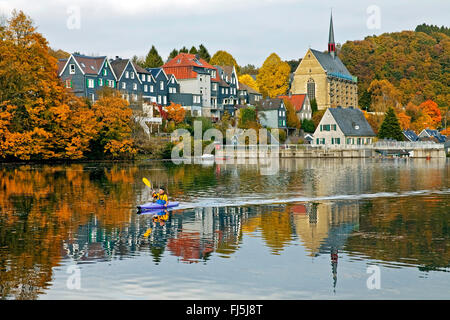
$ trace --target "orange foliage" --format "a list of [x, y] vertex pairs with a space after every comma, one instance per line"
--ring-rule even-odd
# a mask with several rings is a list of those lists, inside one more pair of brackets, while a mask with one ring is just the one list
[[402, 130], [406, 130], [410, 128], [411, 124], [411, 117], [405, 114], [407, 113], [404, 112], [399, 112], [401, 113], [397, 113], [397, 117], [401, 128]]
[[176, 124], [178, 124], [182, 122], [185, 119], [186, 111], [180, 104], [176, 104], [172, 102], [166, 109], [168, 115], [168, 119], [171, 120], [175, 121]]
[[[117, 141], [110, 144], [108, 151], [115, 155], [119, 152], [133, 151], [129, 146], [129, 121], [132, 112], [128, 107], [116, 108], [115, 100], [108, 101], [101, 107], [91, 109], [81, 100], [65, 89], [57, 74], [57, 61], [50, 53], [51, 51], [45, 38], [37, 32], [30, 18], [23, 13], [14, 11], [6, 26], [0, 29], [0, 159], [13, 160], [81, 159], [91, 152], [90, 147], [92, 141], [103, 140], [102, 146], [106, 146], [111, 139]], [[111, 136], [100, 136], [100, 130], [111, 124], [118, 125], [110, 131], [116, 133]], [[118, 133], [124, 130], [124, 134]]]
[[419, 108], [427, 115], [431, 118], [431, 121], [430, 128], [435, 128], [438, 126], [442, 119], [440, 110], [435, 102], [431, 100], [427, 100], [419, 105]]

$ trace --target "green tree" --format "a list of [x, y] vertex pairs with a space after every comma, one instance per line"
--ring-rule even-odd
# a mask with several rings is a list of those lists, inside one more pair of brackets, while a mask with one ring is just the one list
[[162, 66], [164, 63], [155, 46], [152, 46], [145, 59], [144, 66], [142, 67], [149, 68], [156, 68]]
[[198, 52], [198, 55], [203, 59], [209, 63], [211, 58], [211, 57], [208, 51], [204, 45], [202, 44], [200, 44]]
[[308, 119], [303, 119], [301, 123], [301, 128], [302, 128], [304, 132], [310, 133], [314, 133], [315, 129], [315, 126], [313, 121]]
[[189, 51], [190, 54], [197, 54], [198, 52], [197, 48], [194, 46], [193, 45]]
[[179, 53], [188, 53], [188, 49], [184, 46], [179, 50]]
[[238, 123], [238, 127], [242, 129], [246, 129], [250, 128], [253, 123], [257, 122], [257, 116], [256, 109], [252, 107], [248, 107], [246, 108], [242, 108], [239, 113]]
[[170, 60], [176, 57], [179, 53], [177, 49], [173, 49], [169, 55], [168, 60]]
[[287, 63], [282, 61], [276, 53], [272, 53], [265, 61], [263, 65], [260, 69], [256, 79], [259, 89], [263, 96], [272, 98], [286, 93], [289, 85], [290, 67]]
[[386, 113], [385, 118], [381, 126], [379, 131], [378, 136], [381, 139], [393, 139], [399, 141], [403, 141], [403, 136], [401, 128], [397, 117], [393, 108], [391, 106]]
[[255, 66], [251, 64], [244, 65], [246, 66], [241, 67], [241, 74], [256, 75], [258, 74], [258, 70]]
[[312, 114], [314, 114], [318, 111], [318, 107], [316, 99], [314, 99], [316, 98], [312, 99], [310, 103], [311, 105]]
[[293, 59], [295, 60], [289, 60], [284, 62], [288, 63], [291, 69], [291, 73], [295, 72], [301, 60], [302, 59], [297, 60]]

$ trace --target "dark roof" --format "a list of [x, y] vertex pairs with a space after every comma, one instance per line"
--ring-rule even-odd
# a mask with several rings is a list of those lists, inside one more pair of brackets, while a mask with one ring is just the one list
[[129, 59], [119, 59], [121, 58], [110, 61], [110, 64], [117, 78], [117, 80], [119, 80], [125, 68], [129, 61]]
[[340, 129], [341, 129], [345, 136], [376, 136], [372, 129], [361, 110], [353, 108], [352, 107], [348, 108], [336, 107], [338, 108], [328, 108]]
[[254, 94], [259, 94], [260, 96], [260, 93], [251, 87], [241, 82], [239, 82], [239, 90], [245, 90], [249, 93]]
[[106, 56], [94, 57], [75, 54], [72, 55], [79, 65], [85, 74], [94, 74], [96, 75], [100, 73], [100, 70], [106, 58]]
[[151, 74], [151, 73], [137, 64], [133, 62], [132, 63], [137, 72], [141, 74]]
[[443, 135], [437, 130], [433, 129], [427, 129], [429, 128], [423, 130], [430, 136], [437, 139], [439, 143], [444, 143], [447, 139], [447, 137]]
[[260, 109], [265, 110], [276, 110], [280, 108], [283, 103], [283, 100], [278, 98], [268, 98], [261, 101], [260, 101], [259, 105]]
[[333, 58], [329, 53], [326, 53], [322, 52], [312, 49], [310, 49], [323, 68], [328, 72], [326, 73], [331, 73], [340, 74], [348, 76], [352, 76], [340, 59], [337, 56]]
[[418, 136], [417, 135], [414, 131], [410, 130], [403, 130], [403, 135], [410, 141], [414, 142], [418, 140]]
[[66, 64], [68, 60], [69, 59], [59, 59], [57, 64], [58, 66], [58, 76], [61, 73]]

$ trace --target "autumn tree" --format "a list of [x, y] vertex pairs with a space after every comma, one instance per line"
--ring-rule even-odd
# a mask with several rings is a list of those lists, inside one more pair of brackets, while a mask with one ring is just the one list
[[419, 108], [426, 114], [431, 118], [432, 123], [430, 127], [431, 128], [436, 129], [440, 124], [442, 120], [441, 112], [438, 106], [435, 102], [431, 100], [427, 100], [419, 105]]
[[244, 65], [246, 66], [241, 67], [241, 73], [244, 74], [252, 75], [256, 76], [258, 74], [258, 70], [255, 66], [251, 64]]
[[257, 84], [255, 80], [248, 74], [244, 74], [240, 76], [239, 77], [239, 82], [244, 84], [252, 88], [257, 91], [259, 91], [258, 85]]
[[386, 113], [385, 118], [382, 124], [378, 133], [378, 137], [381, 139], [393, 139], [399, 141], [403, 141], [403, 134], [398, 120], [394, 110], [391, 106]]
[[390, 106], [391, 107], [395, 108], [399, 106], [401, 101], [401, 95], [400, 91], [396, 88], [387, 80], [373, 80], [370, 85], [367, 91], [371, 94], [371, 111], [380, 112], [386, 112]]
[[287, 127], [292, 128], [300, 129], [301, 125], [299, 118], [297, 116], [295, 108], [291, 101], [288, 99], [283, 99], [286, 109], [286, 121]]
[[219, 50], [214, 54], [209, 63], [212, 65], [225, 66], [233, 66], [236, 68], [236, 72], [240, 75], [240, 68], [235, 59], [231, 54], [223, 50]]
[[136, 152], [131, 134], [131, 120], [132, 112], [128, 102], [122, 98], [119, 92], [115, 91], [104, 94], [92, 107], [92, 109], [97, 120], [97, 125], [98, 133], [95, 139], [92, 143], [92, 151], [96, 157], [102, 158], [102, 155], [115, 158], [133, 156]]
[[411, 128], [411, 117], [406, 114], [406, 113], [402, 111], [402, 112], [397, 113], [397, 116], [400, 126], [402, 130], [407, 130]]
[[270, 97], [272, 98], [287, 93], [289, 83], [290, 67], [287, 63], [282, 61], [276, 53], [272, 53], [265, 61], [260, 69], [256, 79], [260, 91], [264, 97]]
[[82, 101], [66, 91], [57, 75], [57, 65], [56, 60], [51, 54], [46, 40], [35, 28], [31, 19], [22, 12], [13, 11], [12, 17], [1, 31], [0, 36], [0, 139], [1, 143], [0, 157], [4, 159], [43, 160], [58, 158], [70, 158], [77, 159], [82, 158], [88, 150], [90, 140], [96, 133], [96, 127], [93, 114]]
[[186, 114], [186, 109], [183, 108], [180, 104], [176, 104], [172, 102], [171, 103], [167, 108], [166, 106], [166, 111], [168, 115], [168, 119], [174, 121], [176, 125], [184, 121]]

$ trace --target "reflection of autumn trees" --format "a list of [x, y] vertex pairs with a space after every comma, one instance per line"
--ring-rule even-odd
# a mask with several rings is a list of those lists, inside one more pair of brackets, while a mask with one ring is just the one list
[[449, 214], [448, 195], [432, 196], [427, 196], [399, 198], [394, 200], [378, 199], [365, 202], [360, 208], [360, 231], [349, 238], [345, 248], [349, 251], [362, 253], [373, 259], [396, 262], [403, 262], [416, 264], [427, 270], [450, 267], [450, 252], [447, 247], [450, 240], [449, 225]]
[[0, 206], [1, 210], [0, 223], [0, 297], [34, 299], [51, 282], [52, 268], [61, 262], [62, 241], [76, 239], [79, 226], [86, 224], [94, 217], [104, 228], [109, 229], [126, 224], [133, 212], [124, 207], [132, 202], [134, 194], [130, 184], [137, 170], [136, 166], [121, 168], [114, 165], [104, 168], [96, 168], [105, 180], [92, 180], [92, 171], [85, 169], [83, 165], [59, 166], [34, 166], [29, 165], [12, 168], [4, 167], [0, 170]]

